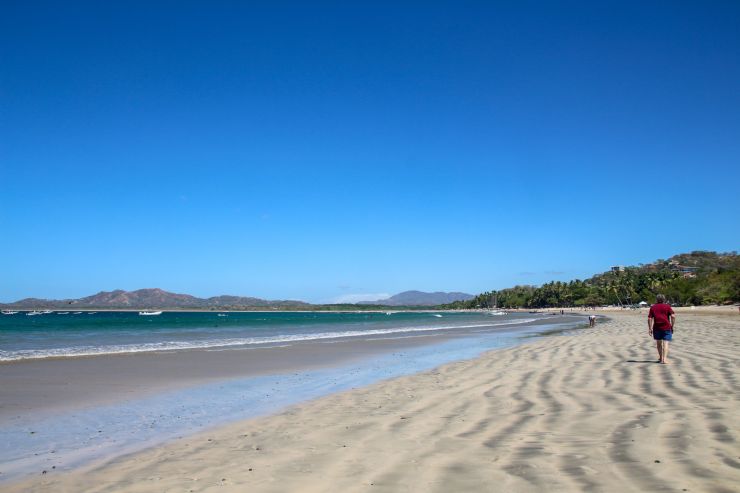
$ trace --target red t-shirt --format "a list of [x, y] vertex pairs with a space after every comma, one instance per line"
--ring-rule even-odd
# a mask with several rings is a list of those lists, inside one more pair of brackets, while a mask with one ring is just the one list
[[672, 328], [670, 320], [670, 316], [674, 313], [670, 305], [665, 303], [651, 305], [649, 312], [648, 318], [654, 318], [654, 322], [653, 329], [668, 331], [672, 331]]

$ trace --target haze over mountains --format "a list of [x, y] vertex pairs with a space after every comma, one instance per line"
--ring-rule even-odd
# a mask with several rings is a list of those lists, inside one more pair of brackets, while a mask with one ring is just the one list
[[[207, 298], [200, 298], [185, 294], [171, 293], [158, 288], [129, 291], [120, 290], [102, 291], [94, 295], [76, 299], [50, 300], [35, 298], [28, 298], [5, 304], [0, 304], [0, 306], [24, 309], [62, 309], [85, 308], [134, 309], [157, 308], [202, 309], [255, 308], [290, 309], [308, 309], [317, 305], [295, 300], [266, 300], [258, 298], [225, 295]], [[432, 306], [459, 300], [465, 301], [474, 297], [464, 293], [446, 293], [442, 292], [428, 293], [417, 291], [407, 291], [377, 302], [364, 302], [363, 305], [408, 306]]]
[[434, 292], [430, 293], [412, 290], [400, 293], [385, 299], [357, 303], [360, 304], [367, 304], [393, 306], [430, 306], [451, 303], [457, 301], [467, 301], [475, 297], [470, 294], [459, 292]]

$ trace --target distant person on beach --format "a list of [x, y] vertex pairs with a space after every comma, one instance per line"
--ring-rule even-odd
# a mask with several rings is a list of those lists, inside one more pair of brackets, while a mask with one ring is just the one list
[[589, 315], [589, 327], [594, 327], [596, 322], [596, 316], [594, 315]]
[[666, 303], [666, 299], [664, 295], [658, 294], [656, 298], [656, 304], [652, 305], [649, 311], [648, 318], [648, 322], [649, 334], [654, 338], [659, 357], [659, 363], [666, 364], [669, 350], [669, 343], [672, 339], [673, 329], [675, 322], [675, 315], [670, 305]]

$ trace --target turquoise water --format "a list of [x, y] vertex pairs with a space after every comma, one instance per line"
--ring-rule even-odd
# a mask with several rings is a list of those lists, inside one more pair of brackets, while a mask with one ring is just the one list
[[29, 316], [25, 311], [16, 314], [0, 316], [0, 362], [55, 357], [66, 357], [206, 348], [234, 348], [327, 339], [381, 336], [390, 337], [413, 333], [471, 330], [515, 324], [524, 324], [535, 320], [531, 314], [514, 314], [495, 316], [478, 313], [416, 313], [402, 312], [374, 313], [337, 313], [295, 312], [199, 313], [165, 312], [157, 316], [141, 316], [137, 312], [57, 313]]

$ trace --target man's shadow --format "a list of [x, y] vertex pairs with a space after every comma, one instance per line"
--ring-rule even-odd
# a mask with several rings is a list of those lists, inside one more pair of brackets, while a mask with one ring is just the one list
[[656, 363], [657, 361], [653, 359], [654, 360], [626, 360], [627, 363]]

